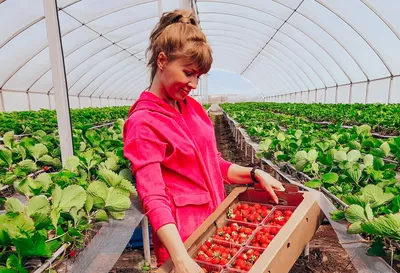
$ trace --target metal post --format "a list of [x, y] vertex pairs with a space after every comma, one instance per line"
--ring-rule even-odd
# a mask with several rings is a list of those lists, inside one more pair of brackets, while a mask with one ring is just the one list
[[366, 89], [365, 102], [364, 101], [365, 105], [368, 101], [369, 86], [370, 82], [368, 78]]
[[391, 76], [389, 86], [389, 91], [388, 96], [387, 103], [388, 105], [391, 101], [392, 86], [393, 80], [393, 76]]
[[338, 98], [338, 85], [336, 85], [335, 99], [335, 104], [337, 104]]
[[0, 89], [0, 112], [6, 111], [5, 110], [5, 105], [3, 93]]
[[56, 1], [52, 0], [43, 0], [46, 27], [48, 40], [51, 65], [52, 76], [54, 88], [55, 101], [59, 134], [61, 154], [63, 165], [65, 165], [67, 158], [73, 155], [73, 146], [69, 102], [64, 60], [58, 14]]
[[350, 83], [349, 98], [349, 104], [353, 103], [352, 102], [352, 89], [353, 83]]
[[142, 222], [142, 234], [144, 253], [145, 260], [150, 266], [151, 262], [150, 243], [149, 231], [149, 227], [148, 218], [145, 216], [144, 215]]

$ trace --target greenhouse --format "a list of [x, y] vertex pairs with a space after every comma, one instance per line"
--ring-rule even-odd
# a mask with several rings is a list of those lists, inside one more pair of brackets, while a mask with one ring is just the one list
[[107, 273], [147, 272], [166, 273], [261, 273], [346, 272], [385, 273], [400, 272], [400, 1], [393, 0], [77, 0], [0, 0], [0, 224], [0, 273]]

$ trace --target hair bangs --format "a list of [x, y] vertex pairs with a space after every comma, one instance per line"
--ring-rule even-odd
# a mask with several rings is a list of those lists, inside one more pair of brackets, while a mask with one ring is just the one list
[[191, 41], [188, 46], [187, 44], [183, 51], [181, 56], [183, 60], [188, 66], [193, 64], [197, 66], [199, 74], [205, 74], [211, 69], [212, 61], [213, 63], [212, 53], [211, 49], [207, 43], [202, 41]]

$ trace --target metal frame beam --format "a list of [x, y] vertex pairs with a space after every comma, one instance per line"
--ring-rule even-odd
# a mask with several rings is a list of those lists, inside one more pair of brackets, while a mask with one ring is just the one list
[[52, 0], [43, 0], [43, 4], [44, 8], [46, 27], [49, 46], [49, 51], [52, 70], [52, 75], [55, 93], [55, 97], [57, 117], [59, 136], [62, 162], [64, 166], [68, 157], [73, 155], [73, 146], [72, 131], [67, 83], [66, 79], [64, 58], [63, 53], [61, 37], [59, 21], [56, 1]]

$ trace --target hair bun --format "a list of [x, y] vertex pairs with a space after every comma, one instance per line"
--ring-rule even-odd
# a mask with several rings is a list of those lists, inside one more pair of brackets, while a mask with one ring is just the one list
[[190, 17], [184, 16], [182, 16], [179, 20], [178, 22], [182, 23], [191, 24], [191, 22]]

